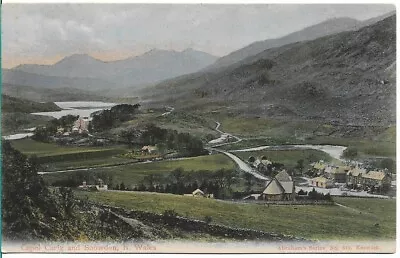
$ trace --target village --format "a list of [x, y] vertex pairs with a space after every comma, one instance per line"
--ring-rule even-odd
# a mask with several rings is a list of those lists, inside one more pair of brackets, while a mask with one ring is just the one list
[[[322, 160], [309, 164], [309, 170], [299, 173], [292, 169], [288, 170], [284, 164], [276, 163], [265, 156], [256, 157], [250, 156], [244, 163], [259, 176], [259, 181], [250, 186], [246, 191], [236, 192], [236, 194], [221, 195], [206, 188], [203, 183], [202, 189], [199, 182], [195, 184], [192, 189], [189, 182], [180, 182], [189, 186], [176, 192], [165, 189], [164, 192], [187, 196], [226, 199], [228, 195], [234, 201], [248, 201], [290, 203], [303, 202], [309, 200], [320, 202], [330, 201], [331, 196], [350, 196], [384, 198], [395, 196], [396, 186], [395, 176], [386, 169], [367, 169], [360, 164], [349, 161], [345, 164], [336, 165]], [[104, 145], [110, 143], [112, 140], [100, 136], [95, 132], [89, 132], [93, 128], [92, 117], [66, 116], [57, 121], [55, 133], [50, 134], [49, 139], [57, 144], [82, 146], [95, 145]], [[134, 162], [154, 162], [182, 158], [176, 150], [166, 148], [165, 144], [143, 145], [136, 143], [126, 153], [118, 154], [120, 158], [135, 160]], [[142, 181], [128, 187], [109, 187], [101, 177], [92, 180], [92, 185], [83, 180], [77, 189], [95, 191], [155, 191], [162, 192], [164, 187], [163, 183], [151, 182], [147, 189]], [[208, 150], [208, 154], [218, 149], [212, 149], [221, 145], [219, 139], [209, 142], [213, 147]], [[132, 137], [138, 138], [146, 131], [132, 130]], [[240, 165], [236, 169], [236, 173], [241, 173], [239, 177], [243, 178], [248, 171], [243, 171]], [[223, 138], [239, 139], [219, 130]], [[156, 133], [160, 130], [155, 127], [150, 127]], [[223, 189], [218, 189], [218, 192], [227, 192]], [[263, 186], [262, 190], [256, 186]], [[260, 177], [265, 179], [260, 182]]]
[[[311, 168], [302, 175], [290, 175], [286, 169], [274, 167], [273, 162], [263, 156], [258, 158], [250, 157], [247, 163], [253, 168], [260, 173], [269, 176], [271, 180], [265, 181], [265, 185], [262, 191], [255, 193], [253, 192], [240, 198], [232, 199], [232, 201], [238, 201], [280, 204], [319, 204], [317, 203], [325, 204], [333, 200], [330, 196], [355, 197], [384, 198], [391, 198], [395, 195], [396, 187], [395, 176], [386, 170], [368, 170], [359, 165], [346, 165], [338, 166], [322, 161], [315, 162], [311, 164]], [[207, 191], [207, 189], [196, 188], [191, 192], [187, 192], [181, 195], [190, 197], [216, 198], [213, 193]], [[108, 186], [104, 184], [102, 180], [98, 179], [96, 185], [87, 185], [85, 181], [78, 188], [84, 190], [104, 191], [109, 190]], [[141, 151], [141, 155], [156, 154], [158, 149], [154, 146], [144, 146]], [[154, 185], [154, 190], [148, 190], [136, 188], [132, 191], [155, 191], [157, 185]]]

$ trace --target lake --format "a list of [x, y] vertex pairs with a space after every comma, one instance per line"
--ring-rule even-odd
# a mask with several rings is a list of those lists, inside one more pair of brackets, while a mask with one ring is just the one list
[[82, 117], [90, 117], [91, 113], [105, 109], [108, 109], [118, 104], [117, 103], [113, 103], [94, 101], [72, 101], [68, 102], [55, 102], [56, 105], [64, 110], [59, 111], [49, 112], [42, 112], [30, 113], [35, 115], [50, 116], [58, 119], [63, 116], [70, 115], [78, 115]]
[[[63, 116], [70, 115], [78, 115], [82, 117], [90, 117], [90, 114], [94, 112], [110, 108], [118, 104], [116, 103], [103, 102], [95, 101], [72, 101], [68, 102], [53, 102], [58, 106], [64, 110], [59, 111], [49, 112], [42, 112], [30, 113], [36, 115], [48, 116], [53, 117], [58, 119]], [[32, 136], [34, 134], [31, 132], [29, 133], [19, 133], [10, 135], [2, 136], [4, 140], [14, 140], [21, 139]], [[32, 127], [24, 130], [27, 131], [32, 131]]]

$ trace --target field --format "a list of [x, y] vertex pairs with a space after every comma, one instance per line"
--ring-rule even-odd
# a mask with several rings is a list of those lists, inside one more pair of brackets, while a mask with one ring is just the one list
[[[148, 123], [154, 123], [158, 126], [162, 128], [168, 129], [175, 130], [179, 132], [188, 133], [208, 141], [214, 138], [218, 138], [220, 136], [214, 129], [216, 125], [214, 121], [206, 117], [187, 112], [181, 111], [174, 111], [169, 114], [165, 116], [161, 115], [167, 111], [163, 110], [156, 110], [151, 112], [149, 111], [138, 114], [137, 119], [126, 122], [121, 127], [128, 126], [137, 126], [144, 125]], [[212, 137], [208, 140], [207, 137]]]
[[221, 124], [221, 130], [242, 137], [243, 141], [236, 144], [229, 145], [224, 147], [225, 150], [266, 145], [297, 144], [322, 144], [339, 145], [357, 148], [361, 158], [366, 158], [375, 156], [384, 157], [395, 158], [396, 154], [396, 130], [395, 126], [387, 127], [356, 127], [325, 124], [317, 122], [301, 121], [285, 121], [274, 119], [219, 117]]
[[44, 171], [53, 171], [62, 170], [75, 169], [91, 167], [102, 167], [135, 162], [138, 160], [131, 159], [127, 159], [114, 156], [104, 156], [106, 157], [83, 159], [75, 160], [77, 159], [69, 160], [64, 160], [56, 162], [43, 163], [42, 165]]
[[[310, 239], [326, 240], [330, 239], [341, 240], [347, 239], [360, 240], [395, 239], [395, 200], [382, 200], [339, 198], [335, 199], [336, 201], [361, 210], [360, 212], [348, 208], [336, 206], [284, 206], [272, 205], [268, 206], [255, 204], [241, 204], [210, 199], [198, 198], [168, 194], [129, 192], [83, 192], [77, 191], [76, 195], [81, 198], [88, 198], [93, 201], [119, 207], [159, 213], [172, 209], [182, 216], [203, 220], [206, 215], [212, 217], [212, 223], [216, 223], [235, 227], [256, 229], [271, 232], [293, 235]], [[367, 209], [375, 205], [379, 207]]]
[[[124, 146], [100, 147], [90, 147], [60, 146], [56, 144], [52, 143], [46, 143], [35, 141], [31, 139], [24, 139], [20, 140], [16, 140], [11, 142], [13, 147], [28, 156], [32, 155], [36, 155], [41, 163], [52, 163], [59, 162], [63, 163], [66, 162], [74, 161], [77, 167], [85, 166], [78, 163], [79, 160], [90, 164], [90, 160], [92, 159], [103, 162], [100, 158], [108, 159], [114, 156], [128, 151]], [[91, 165], [98, 164], [95, 160]], [[65, 168], [67, 167], [61, 164], [61, 168]], [[58, 169], [57, 167], [53, 169]]]
[[[200, 156], [188, 159], [176, 160], [168, 161], [168, 160], [156, 162], [125, 165], [111, 168], [97, 168], [89, 171], [92, 173], [102, 173], [106, 172], [111, 174], [113, 177], [113, 182], [118, 184], [123, 183], [128, 186], [138, 184], [142, 181], [145, 176], [150, 174], [163, 175], [167, 175], [175, 169], [179, 168], [183, 168], [186, 172], [204, 170], [214, 171], [219, 169], [226, 168], [226, 169], [235, 168], [235, 163], [225, 156], [226, 155], [219, 154], [215, 155]], [[57, 180], [64, 179], [76, 172], [69, 172], [67, 173], [59, 173], [43, 175], [44, 179], [51, 184], [53, 182]]]
[[31, 155], [35, 154], [39, 157], [61, 155], [75, 153], [92, 152], [99, 151], [103, 151], [117, 148], [113, 147], [84, 147], [66, 146], [62, 146], [52, 143], [46, 143], [37, 141], [30, 139], [24, 139], [20, 140], [16, 140], [11, 142], [13, 147], [21, 152], [26, 155]]
[[241, 158], [241, 159], [246, 161], [251, 156], [255, 157], [259, 157], [266, 156], [269, 161], [275, 162], [284, 164], [286, 168], [296, 166], [298, 160], [303, 159], [306, 166], [313, 161], [323, 160], [326, 161], [332, 161], [331, 156], [322, 151], [316, 150], [311, 150], [313, 149], [308, 150], [304, 150], [267, 150], [248, 152], [235, 152], [234, 154]]

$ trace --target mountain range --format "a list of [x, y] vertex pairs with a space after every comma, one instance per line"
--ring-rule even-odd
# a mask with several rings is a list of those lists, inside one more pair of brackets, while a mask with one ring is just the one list
[[[65, 58], [53, 65], [21, 65], [11, 69], [3, 69], [3, 92], [14, 97], [28, 98], [38, 101], [50, 101], [63, 100], [70, 97], [74, 100], [87, 99], [102, 99], [100, 95], [117, 96], [140, 96], [142, 101], [188, 109], [199, 111], [223, 107], [234, 115], [299, 118], [304, 119], [320, 119], [349, 124], [391, 124], [395, 123], [396, 69], [396, 36], [395, 15], [391, 13], [364, 21], [359, 21], [348, 18], [339, 18], [328, 20], [280, 38], [257, 42], [219, 58], [203, 52], [189, 49], [180, 52], [154, 49], [140, 56], [128, 58], [120, 61], [104, 62], [84, 54], [73, 55]], [[33, 94], [21, 94], [22, 90]]]
[[106, 62], [96, 59], [86, 54], [76, 54], [66, 57], [60, 61], [52, 65], [40, 65], [30, 64], [20, 65], [12, 69], [3, 69], [3, 82], [11, 84], [41, 87], [46, 88], [54, 88], [71, 87], [89, 90], [98, 90], [114, 88], [123, 88], [129, 86], [140, 86], [155, 83], [165, 79], [197, 71], [213, 63], [218, 57], [192, 49], [187, 49], [181, 52], [175, 51], [154, 49], [140, 56], [132, 57], [122, 60]]
[[269, 39], [262, 41], [255, 42], [218, 59], [215, 63], [206, 68], [205, 70], [210, 71], [220, 68], [226, 67], [242, 60], [246, 58], [257, 54], [267, 49], [278, 47], [288, 44], [302, 41], [311, 40], [321, 37], [345, 31], [354, 31], [388, 17], [394, 14], [396, 12], [391, 12], [380, 16], [362, 21], [346, 17], [330, 19], [289, 34], [283, 37], [275, 39]]
[[391, 124], [395, 123], [396, 69], [396, 16], [393, 15], [383, 20], [355, 31], [348, 31], [322, 37], [312, 40], [293, 43], [265, 50], [255, 55], [248, 57], [225, 68], [196, 73], [165, 81], [153, 87], [146, 88], [139, 92], [143, 100], [157, 102], [194, 110], [199, 110], [205, 107], [214, 106], [224, 107], [234, 115], [320, 119], [349, 124]]

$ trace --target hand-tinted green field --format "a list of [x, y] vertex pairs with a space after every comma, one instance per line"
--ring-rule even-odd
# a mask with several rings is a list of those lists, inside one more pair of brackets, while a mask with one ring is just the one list
[[[224, 155], [220, 154], [215, 155], [211, 155], [195, 157], [187, 159], [175, 160], [169, 160], [154, 162], [126, 165], [109, 168], [98, 168], [90, 170], [90, 173], [109, 173], [113, 178], [113, 182], [119, 184], [123, 182], [126, 186], [135, 185], [141, 183], [145, 176], [152, 174], [159, 175], [167, 175], [174, 170], [178, 168], [183, 168], [185, 172], [204, 170], [214, 171], [222, 168], [229, 169], [235, 168], [235, 163], [230, 159]], [[59, 180], [66, 179], [75, 172], [69, 172], [65, 173], [61, 173], [47, 174], [43, 175], [44, 179], [51, 184], [55, 181]]]
[[128, 150], [123, 146], [105, 147], [88, 147], [84, 146], [80, 147], [74, 146], [61, 146], [54, 143], [46, 143], [35, 141], [31, 139], [23, 139], [21, 140], [16, 140], [11, 142], [13, 147], [20, 151], [24, 154], [29, 155], [36, 155], [42, 163], [48, 163], [64, 161], [75, 160], [86, 160], [99, 158], [104, 157], [110, 157], [119, 154], [124, 153]]
[[64, 160], [56, 162], [46, 163], [42, 164], [43, 170], [48, 172], [53, 171], [63, 170], [76, 169], [94, 167], [101, 167], [119, 165], [136, 162], [138, 161], [134, 159], [127, 159], [114, 156], [106, 156], [108, 157], [92, 158], [87, 159], [69, 160]]
[[301, 144], [324, 144], [339, 145], [357, 148], [361, 157], [380, 156], [394, 158], [396, 153], [396, 130], [395, 126], [387, 127], [355, 127], [342, 125], [338, 126], [334, 125], [307, 121], [287, 121], [274, 119], [244, 118], [218, 117], [221, 124], [221, 130], [244, 138], [245, 139], [241, 142], [223, 147], [225, 149], [237, 149], [245, 147], [254, 147], [262, 145]]
[[[395, 200], [347, 199], [353, 204], [361, 203], [362, 207], [374, 206], [379, 202], [379, 207], [387, 212], [382, 212], [375, 208], [367, 211], [368, 213], [334, 205], [329, 206], [309, 205], [300, 206], [284, 205], [275, 205], [241, 204], [210, 199], [166, 194], [110, 191], [104, 192], [83, 192], [77, 191], [76, 195], [81, 198], [88, 198], [93, 201], [105, 204], [131, 209], [160, 213], [172, 209], [182, 216], [198, 219], [202, 219], [209, 215], [212, 219], [212, 223], [216, 223], [235, 227], [256, 229], [266, 231], [293, 235], [310, 239], [331, 240], [341, 240], [345, 239], [364, 240], [395, 239]], [[335, 198], [336, 201], [341, 202], [343, 198]]]

